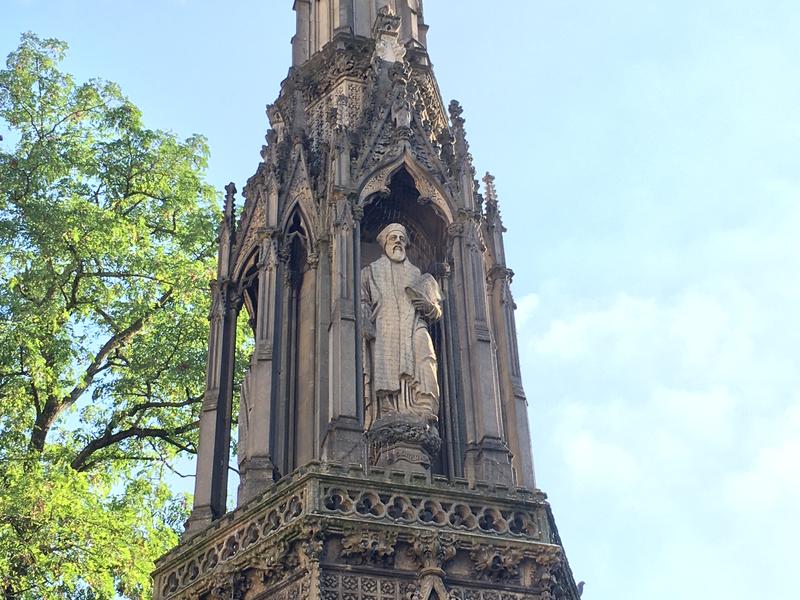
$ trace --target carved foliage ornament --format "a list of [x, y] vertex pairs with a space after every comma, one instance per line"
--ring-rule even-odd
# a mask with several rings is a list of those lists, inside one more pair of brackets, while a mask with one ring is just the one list
[[341, 541], [342, 548], [341, 553], [344, 558], [354, 559], [360, 564], [367, 564], [388, 567], [393, 565], [395, 553], [395, 547], [397, 540], [397, 532], [391, 531], [362, 530], [347, 531]]
[[456, 551], [455, 537], [448, 534], [443, 534], [436, 532], [425, 531], [416, 534], [413, 539], [410, 550], [410, 554], [414, 557], [423, 571], [430, 570], [439, 571], [443, 569], [446, 563], [456, 556]]
[[374, 427], [367, 433], [370, 444], [382, 447], [398, 443], [412, 443], [420, 445], [431, 455], [437, 454], [441, 446], [441, 440], [435, 428], [425, 423], [400, 419], [395, 419], [382, 422], [380, 427]]
[[232, 573], [222, 573], [218, 575], [213, 583], [209, 596], [210, 600], [243, 600], [247, 591], [250, 587], [250, 583], [246, 575], [240, 571], [236, 571]]
[[521, 550], [509, 547], [500, 547], [480, 546], [469, 553], [474, 565], [474, 573], [480, 579], [495, 582], [504, 582], [517, 580], [520, 574], [519, 566], [524, 556]]

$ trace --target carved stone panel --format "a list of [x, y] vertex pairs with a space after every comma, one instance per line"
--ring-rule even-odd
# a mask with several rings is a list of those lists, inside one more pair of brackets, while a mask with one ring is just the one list
[[383, 576], [327, 571], [320, 577], [320, 600], [410, 600], [416, 590], [416, 584], [411, 581]]

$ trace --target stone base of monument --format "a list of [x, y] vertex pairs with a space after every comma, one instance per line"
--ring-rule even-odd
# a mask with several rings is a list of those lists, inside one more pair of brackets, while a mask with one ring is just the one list
[[416, 473], [429, 473], [431, 460], [440, 450], [441, 442], [436, 426], [427, 419], [407, 414], [396, 414], [382, 417], [374, 422], [367, 433], [370, 450], [371, 465]]
[[432, 475], [429, 481], [417, 474], [373, 466], [367, 473], [360, 465], [311, 464], [278, 481], [258, 496], [196, 534], [191, 540], [159, 559], [154, 576], [153, 600], [579, 600], [579, 593], [568, 564], [545, 496], [540, 491]]

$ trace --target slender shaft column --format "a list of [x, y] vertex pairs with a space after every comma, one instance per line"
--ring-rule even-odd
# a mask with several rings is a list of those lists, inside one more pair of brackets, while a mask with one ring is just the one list
[[442, 377], [440, 384], [443, 402], [442, 411], [445, 422], [445, 444], [443, 448], [448, 474], [452, 477], [462, 478], [464, 474], [463, 463], [464, 450], [463, 435], [465, 426], [464, 421], [463, 401], [458, 392], [458, 358], [455, 354], [456, 343], [454, 339], [457, 326], [453, 315], [452, 281], [452, 273], [449, 263], [441, 263], [439, 280], [444, 300], [442, 305], [443, 311], [441, 322], [441, 340], [440, 347], [443, 355], [439, 357]]
[[230, 453], [232, 397], [233, 389], [235, 361], [237, 318], [241, 300], [229, 284], [223, 289], [225, 308], [220, 361], [221, 362], [219, 393], [216, 411], [215, 439], [211, 483], [211, 508], [214, 520], [226, 514], [228, 472]]
[[331, 40], [332, 34], [332, 12], [330, 3], [334, 2], [338, 3], [339, 0], [315, 0], [312, 6], [312, 39], [311, 50], [312, 54], [319, 51]]
[[205, 390], [199, 425], [199, 440], [194, 495], [193, 510], [185, 525], [185, 538], [203, 529], [212, 522], [213, 516], [211, 506], [214, 447], [216, 439], [217, 416], [216, 411], [219, 393], [221, 341], [223, 337], [224, 307], [219, 287], [215, 281], [212, 285], [212, 308], [209, 315], [210, 327]]
[[290, 449], [293, 439], [292, 417], [295, 379], [293, 369], [294, 365], [293, 356], [296, 313], [296, 288], [290, 264], [290, 250], [284, 234], [281, 245], [278, 275], [278, 316], [276, 323], [275, 365], [273, 369], [274, 382], [272, 428], [273, 460], [278, 470], [278, 476], [288, 475], [293, 468]]
[[359, 428], [364, 429], [365, 417], [365, 403], [363, 381], [364, 366], [362, 353], [363, 347], [362, 342], [362, 312], [360, 308], [361, 284], [361, 219], [363, 215], [363, 207], [359, 205], [353, 207], [354, 224], [353, 229], [353, 293], [355, 336], [355, 368], [356, 416]]
[[317, 300], [317, 313], [316, 345], [318, 352], [315, 363], [316, 371], [315, 404], [318, 410], [314, 421], [315, 459], [320, 458], [323, 439], [329, 422], [330, 400], [331, 387], [330, 382], [331, 377], [330, 368], [329, 341], [332, 320], [331, 303], [331, 268], [330, 245], [328, 237], [320, 240], [318, 245], [319, 259], [317, 278], [318, 284], [316, 288]]

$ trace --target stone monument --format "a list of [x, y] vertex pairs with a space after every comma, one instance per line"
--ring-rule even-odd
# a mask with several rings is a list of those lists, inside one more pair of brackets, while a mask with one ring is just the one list
[[[421, 0], [294, 0], [298, 28], [292, 40], [293, 64], [269, 113], [270, 125], [260, 164], [243, 189], [244, 206], [237, 212], [235, 186], [226, 187], [224, 218], [220, 226], [218, 271], [211, 288], [209, 351], [193, 509], [180, 545], [157, 562], [154, 578], [156, 600], [290, 600], [576, 600], [579, 596], [546, 497], [535, 485], [525, 396], [522, 388], [510, 285], [513, 274], [505, 262], [502, 224], [493, 177], [485, 175], [481, 192], [467, 143], [461, 107], [455, 101], [444, 107], [428, 56]], [[255, 347], [239, 390], [234, 383], [237, 319], [245, 310]], [[232, 424], [238, 423], [238, 493], [236, 510], [226, 511]]]

